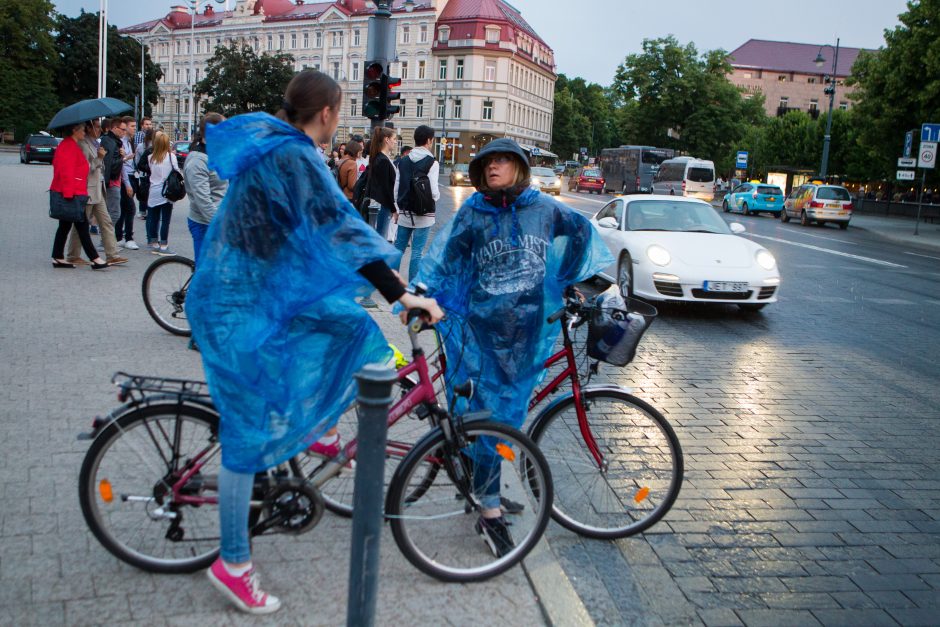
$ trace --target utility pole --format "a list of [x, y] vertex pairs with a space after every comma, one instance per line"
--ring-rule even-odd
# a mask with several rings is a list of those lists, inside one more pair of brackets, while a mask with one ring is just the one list
[[[370, 62], [381, 62], [384, 73], [391, 62], [397, 57], [395, 37], [395, 29], [391, 19], [390, 0], [376, 0], [376, 11], [369, 21], [367, 51], [366, 55]], [[385, 121], [383, 117], [372, 117], [371, 122], [371, 129], [384, 126]]]

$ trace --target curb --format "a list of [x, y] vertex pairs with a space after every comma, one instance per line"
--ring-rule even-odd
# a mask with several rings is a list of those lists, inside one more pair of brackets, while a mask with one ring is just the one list
[[[853, 224], [852, 227], [893, 243], [916, 247], [926, 248], [935, 251], [940, 251], [940, 239], [933, 241], [929, 239], [911, 239], [919, 236], [912, 235], [905, 237], [896, 236], [885, 232]], [[940, 232], [940, 226], [933, 225], [928, 226], [935, 228]]]
[[555, 557], [544, 534], [541, 539], [521, 564], [536, 595], [548, 624], [563, 626], [594, 626], [595, 622], [591, 618], [587, 610], [561, 566]]

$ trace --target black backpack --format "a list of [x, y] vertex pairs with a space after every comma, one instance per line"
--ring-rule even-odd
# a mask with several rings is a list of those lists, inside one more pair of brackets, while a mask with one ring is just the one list
[[167, 159], [171, 159], [170, 164], [172, 169], [163, 183], [162, 194], [165, 199], [171, 202], [175, 202], [180, 200], [185, 197], [186, 191], [183, 176], [176, 168], [172, 166], [172, 159], [171, 155], [167, 155]]
[[353, 190], [352, 204], [357, 210], [366, 222], [369, 222], [369, 209], [370, 201], [368, 197], [368, 182], [371, 166], [367, 166], [365, 171], [361, 174], [356, 183]]
[[412, 164], [413, 171], [410, 186], [410, 193], [408, 205], [406, 210], [413, 215], [422, 216], [435, 213], [435, 203], [432, 193], [430, 180], [428, 174], [434, 162], [434, 156], [427, 156], [422, 161]]

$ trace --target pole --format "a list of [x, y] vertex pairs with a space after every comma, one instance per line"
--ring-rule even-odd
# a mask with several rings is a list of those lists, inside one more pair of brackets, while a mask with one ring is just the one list
[[[380, 60], [384, 69], [395, 57], [394, 47], [395, 43], [392, 36], [391, 11], [389, 5], [389, 0], [376, 0], [376, 9], [369, 23], [375, 25], [374, 29], [370, 26], [367, 50], [367, 57], [371, 60]], [[372, 119], [370, 126], [371, 130], [384, 126], [384, 119]]]
[[138, 120], [139, 128], [142, 126], [142, 120], [145, 115], [145, 43], [142, 37], [139, 42], [141, 46], [141, 82], [140, 105], [140, 119]]
[[188, 78], [188, 83], [190, 92], [189, 105], [189, 111], [188, 130], [189, 138], [192, 138], [195, 112], [194, 93], [194, 69], [195, 32], [194, 27], [197, 8], [197, 0], [191, 0], [192, 13], [191, 18], [190, 58], [190, 72]]
[[108, 34], [107, 11], [108, 0], [100, 0], [99, 17], [99, 75], [98, 98], [107, 97], [106, 74], [107, 76], [107, 50]]
[[919, 192], [918, 204], [917, 217], [916, 216], [914, 235], [919, 235], [919, 223], [921, 216], [923, 199], [923, 195], [925, 186], [926, 168], [922, 168], [922, 183]]
[[837, 83], [837, 79], [836, 75], [840, 40], [838, 37], [835, 49], [831, 80], [829, 104], [824, 140], [820, 177], [825, 181], [827, 175], [829, 152], [830, 148], [832, 115], [834, 102], [835, 91]]
[[390, 368], [374, 364], [366, 366], [355, 375], [358, 382], [358, 433], [357, 466], [354, 483], [352, 534], [347, 609], [347, 627], [372, 627], [374, 622], [379, 573], [379, 549], [383, 520], [383, 492], [388, 409], [392, 401], [391, 388], [397, 377]]

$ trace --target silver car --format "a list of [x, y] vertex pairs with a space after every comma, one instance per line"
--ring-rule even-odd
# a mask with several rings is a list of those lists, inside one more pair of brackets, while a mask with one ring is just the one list
[[530, 172], [531, 176], [530, 186], [543, 192], [552, 194], [559, 195], [561, 191], [561, 180], [560, 176], [556, 175], [552, 169], [544, 167], [533, 167]]

